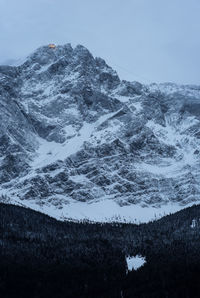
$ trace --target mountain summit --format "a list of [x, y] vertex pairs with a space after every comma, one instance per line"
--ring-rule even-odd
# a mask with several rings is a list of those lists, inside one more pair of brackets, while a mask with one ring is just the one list
[[180, 209], [185, 206], [199, 201], [200, 189], [200, 86], [182, 86], [170, 83], [145, 85], [135, 82], [121, 81], [115, 71], [101, 58], [94, 58], [86, 48], [80, 45], [74, 48], [69, 44], [54, 47], [43, 46], [36, 50], [20, 66], [0, 66], [0, 177], [2, 200], [36, 209], [58, 218], [87, 219], [100, 221], [125, 220], [129, 221], [140, 220], [145, 221], [151, 219], [156, 214]]

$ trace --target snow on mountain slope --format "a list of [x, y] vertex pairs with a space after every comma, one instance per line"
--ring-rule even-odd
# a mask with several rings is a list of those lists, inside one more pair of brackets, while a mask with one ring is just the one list
[[[37, 153], [36, 151], [37, 156], [36, 157], [31, 164], [32, 168], [42, 167], [55, 162], [58, 160], [64, 160], [69, 156], [79, 151], [82, 147], [83, 143], [88, 141], [92, 133], [94, 133], [96, 129], [97, 130], [100, 125], [111, 117], [118, 113], [114, 112], [115, 113], [109, 113], [100, 117], [95, 123], [89, 123], [85, 122], [81, 128], [76, 134], [74, 130], [72, 134], [75, 133], [73, 137], [63, 143], [49, 142], [45, 140], [40, 138], [41, 142], [39, 140], [39, 147]], [[71, 131], [71, 126], [70, 126], [66, 126], [66, 130], [68, 133], [68, 127]]]
[[0, 127], [0, 193], [6, 195], [8, 201], [40, 210], [58, 218], [87, 219], [103, 221], [119, 220], [146, 221], [169, 212], [175, 211], [199, 201], [200, 183], [200, 86], [180, 86], [172, 83], [144, 85], [137, 82], [120, 81], [118, 75], [100, 58], [94, 58], [88, 50], [80, 45], [74, 48], [69, 44], [51, 49], [47, 46], [41, 47], [33, 53], [19, 66], [0, 66]]

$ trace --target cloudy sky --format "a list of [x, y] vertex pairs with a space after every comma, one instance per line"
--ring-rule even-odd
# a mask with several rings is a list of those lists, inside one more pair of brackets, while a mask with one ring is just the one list
[[28, 55], [38, 47], [52, 42], [58, 44], [72, 43], [72, 45], [83, 44], [96, 56], [101, 56], [119, 73], [120, 77], [131, 81], [136, 80], [144, 82], [161, 82], [168, 81], [182, 83], [189, 83], [200, 84], [200, 0], [195, 0], [0, 0], [0, 63]]

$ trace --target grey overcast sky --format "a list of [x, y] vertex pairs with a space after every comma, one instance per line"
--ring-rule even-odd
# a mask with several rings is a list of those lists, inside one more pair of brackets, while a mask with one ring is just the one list
[[70, 43], [74, 46], [80, 44], [86, 46], [94, 56], [99, 56], [105, 59], [107, 63], [117, 70], [121, 78], [129, 80], [136, 80], [144, 82], [170, 82], [200, 84], [200, 0], [0, 0], [0, 63], [26, 56], [32, 52], [38, 47], [52, 42], [58, 44]]

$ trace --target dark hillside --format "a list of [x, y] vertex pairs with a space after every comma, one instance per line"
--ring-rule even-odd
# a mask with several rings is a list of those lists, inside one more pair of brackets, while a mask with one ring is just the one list
[[[32, 297], [36, 298], [43, 297], [146, 297], [200, 297], [200, 288], [199, 284], [200, 276], [200, 206], [194, 206], [181, 211], [175, 214], [167, 216], [155, 222], [140, 225], [124, 224], [101, 224], [61, 222], [35, 211], [12, 205], [0, 204], [0, 297], [11, 297], [15, 298]], [[140, 254], [146, 257], [147, 263], [140, 270], [129, 272], [126, 276], [126, 267], [125, 256]], [[193, 220], [193, 229], [191, 226]]]

